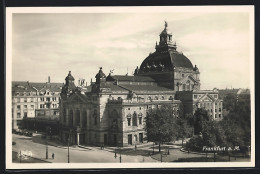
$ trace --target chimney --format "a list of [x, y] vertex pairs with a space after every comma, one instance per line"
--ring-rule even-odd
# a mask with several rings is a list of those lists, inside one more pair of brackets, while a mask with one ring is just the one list
[[48, 76], [48, 83], [50, 83], [50, 76]]

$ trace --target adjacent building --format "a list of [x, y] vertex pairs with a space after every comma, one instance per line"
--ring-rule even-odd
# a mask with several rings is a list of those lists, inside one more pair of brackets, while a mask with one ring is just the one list
[[177, 51], [177, 44], [173, 40], [173, 36], [168, 30], [168, 26], [165, 21], [165, 26], [159, 37], [160, 41], [155, 46], [155, 52], [150, 54], [145, 58], [140, 67], [137, 67], [133, 76], [125, 75], [114, 75], [110, 72], [107, 76], [101, 67], [95, 77], [96, 81], [91, 83], [91, 87], [87, 90], [81, 87], [76, 87], [74, 83], [74, 78], [70, 71], [64, 82], [66, 82], [62, 88], [60, 106], [60, 136], [62, 141], [77, 144], [86, 144], [120, 146], [126, 146], [136, 144], [144, 143], [145, 133], [144, 129], [146, 116], [148, 108], [155, 108], [165, 104], [172, 105], [174, 116], [178, 117], [180, 113], [180, 106], [183, 107], [184, 114], [193, 113], [196, 109], [201, 107], [205, 108], [214, 119], [222, 119], [222, 100], [219, 99], [217, 90], [210, 91], [200, 90], [200, 73], [197, 65], [193, 66], [191, 62], [184, 54]]
[[12, 129], [18, 129], [22, 119], [24, 118], [47, 117], [59, 117], [59, 103], [61, 88], [63, 84], [61, 83], [51, 83], [49, 77], [49, 81], [45, 83], [25, 82], [12, 81]]

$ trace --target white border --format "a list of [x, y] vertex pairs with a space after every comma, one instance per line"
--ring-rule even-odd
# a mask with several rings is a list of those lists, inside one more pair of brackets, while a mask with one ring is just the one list
[[[76, 168], [139, 168], [176, 168], [219, 167], [255, 167], [255, 95], [254, 82], [255, 84], [254, 56], [255, 58], [254, 52], [255, 48], [254, 43], [254, 6], [244, 5], [246, 6], [173, 6], [169, 6], [137, 7], [7, 7], [6, 10], [6, 169], [58, 169], [65, 168], [69, 169]], [[29, 164], [22, 164], [12, 163], [12, 143], [11, 124], [12, 120], [11, 115], [11, 100], [12, 102], [11, 93], [12, 69], [12, 14], [15, 13], [172, 13], [174, 12], [197, 13], [236, 12], [245, 12], [250, 14], [250, 79], [251, 101], [251, 126], [252, 124], [251, 133], [251, 162], [201, 162], [193, 163], [189, 162], [183, 163], [177, 162], [179, 163], [68, 163], [55, 163], [37, 164], [33, 163]]]

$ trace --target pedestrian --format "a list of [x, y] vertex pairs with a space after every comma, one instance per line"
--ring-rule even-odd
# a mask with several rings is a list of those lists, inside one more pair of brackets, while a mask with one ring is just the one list
[[135, 145], [135, 151], [137, 148], [136, 143]]
[[52, 159], [54, 159], [54, 153], [52, 153]]

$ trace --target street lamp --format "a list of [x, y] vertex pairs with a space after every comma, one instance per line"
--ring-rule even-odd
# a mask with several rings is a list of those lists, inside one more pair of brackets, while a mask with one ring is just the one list
[[45, 136], [46, 140], [46, 159], [48, 159], [48, 138], [47, 140], [48, 136], [49, 127], [46, 127], [46, 138]]
[[121, 155], [121, 148], [119, 146], [119, 151], [120, 155], [119, 160], [120, 158], [120, 164], [121, 162], [121, 158], [122, 160]]
[[69, 144], [71, 137], [71, 132], [72, 130], [69, 131], [68, 142], [68, 163], [70, 163], [69, 149], [70, 144]]

